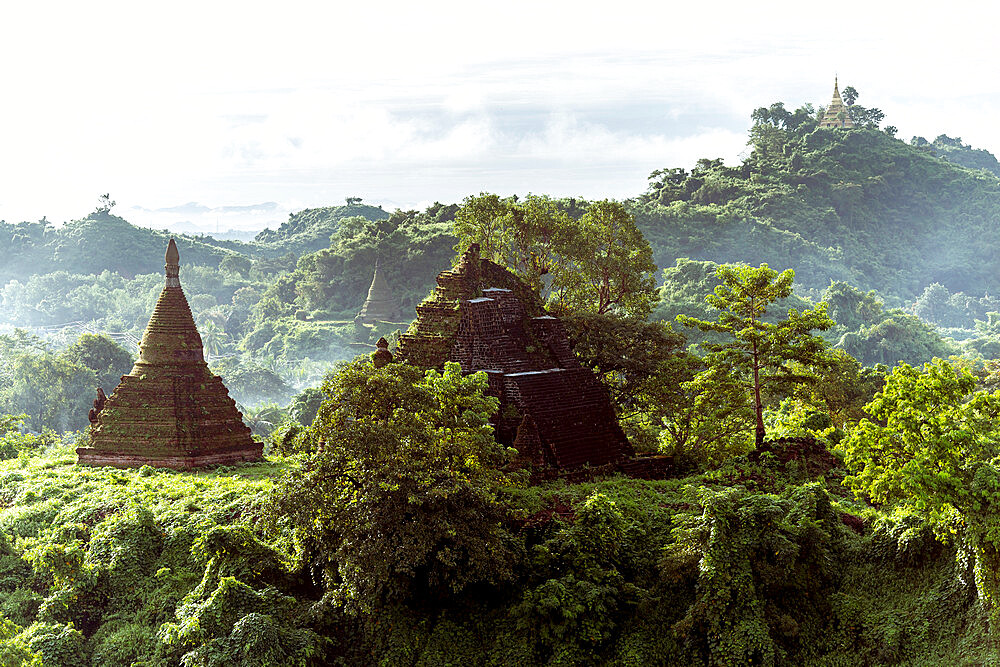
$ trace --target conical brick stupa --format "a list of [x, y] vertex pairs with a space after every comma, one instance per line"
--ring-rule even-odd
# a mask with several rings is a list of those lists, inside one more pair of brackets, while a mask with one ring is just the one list
[[380, 261], [376, 259], [373, 279], [365, 301], [360, 312], [355, 318], [355, 322], [361, 324], [373, 324], [379, 321], [395, 321], [399, 319], [400, 313], [396, 300], [393, 296], [384, 277], [380, 272]]
[[202, 342], [179, 280], [179, 253], [172, 238], [166, 250], [166, 281], [141, 342], [139, 359], [107, 400], [91, 427], [89, 446], [77, 448], [79, 464], [130, 467], [146, 465], [179, 469], [261, 460], [263, 444], [255, 442], [221, 379], [210, 371], [203, 357]]

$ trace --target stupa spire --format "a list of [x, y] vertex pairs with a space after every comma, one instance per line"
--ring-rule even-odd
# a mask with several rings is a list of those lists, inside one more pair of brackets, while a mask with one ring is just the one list
[[372, 283], [368, 291], [367, 298], [355, 320], [359, 324], [367, 324], [379, 321], [394, 321], [398, 319], [400, 314], [396, 301], [380, 269], [380, 255], [376, 254]]
[[165, 255], [165, 263], [166, 285], [169, 287], [180, 287], [179, 278], [179, 253], [174, 239], [170, 238]]

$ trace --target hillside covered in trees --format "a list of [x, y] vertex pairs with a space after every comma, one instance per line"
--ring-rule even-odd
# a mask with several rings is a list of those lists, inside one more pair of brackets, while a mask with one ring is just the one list
[[[819, 128], [820, 111], [774, 104], [753, 111], [747, 158], [733, 167], [711, 158], [654, 172], [644, 193], [623, 202], [471, 193], [464, 201], [393, 213], [361, 203], [304, 210], [249, 242], [178, 236], [182, 283], [212, 370], [222, 376], [253, 434], [265, 443], [266, 462], [190, 472], [79, 467], [73, 450], [88, 439], [87, 411], [98, 385], [108, 394], [128, 371], [163, 280], [164, 233], [133, 226], [105, 206], [71, 223], [0, 223], [0, 665], [812, 665], [993, 664], [1000, 648], [1000, 298], [998, 244], [1000, 185], [995, 157], [947, 136], [901, 142], [878, 111], [853, 104], [857, 129]], [[427, 370], [404, 363], [374, 364], [369, 353], [382, 335], [395, 346], [418, 304], [443, 312], [460, 307], [432, 291], [436, 277], [474, 244], [482, 257], [509, 269], [564, 324], [574, 354], [608, 391], [616, 420], [640, 457], [660, 467], [539, 468], [496, 439], [491, 423], [499, 409], [484, 373], [463, 374], [457, 363]], [[356, 322], [377, 265], [403, 315], [396, 321]]]

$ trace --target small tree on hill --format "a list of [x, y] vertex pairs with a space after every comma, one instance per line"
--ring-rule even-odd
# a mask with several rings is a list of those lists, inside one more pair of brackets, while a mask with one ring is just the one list
[[774, 324], [763, 320], [769, 304], [791, 295], [794, 271], [789, 269], [779, 274], [764, 264], [757, 268], [740, 264], [724, 264], [717, 269], [717, 276], [722, 282], [705, 300], [720, 312], [717, 321], [709, 321], [681, 315], [677, 319], [688, 326], [725, 335], [730, 340], [720, 343], [702, 342], [702, 347], [708, 351], [705, 360], [710, 370], [720, 366], [735, 372], [744, 379], [751, 391], [755, 415], [755, 443], [759, 449], [764, 442], [763, 401], [764, 388], [770, 385], [785, 385], [804, 382], [812, 378], [807, 369], [812, 366], [825, 364], [827, 344], [822, 338], [812, 335], [812, 330], [826, 330], [835, 324], [826, 314], [826, 303], [820, 302], [815, 308], [801, 311], [790, 309], [786, 318]]
[[111, 209], [117, 204], [111, 197], [109, 193], [106, 193], [99, 196], [99, 203], [95, 211], [95, 213], [106, 215], [110, 213]]
[[842, 98], [844, 102], [848, 107], [853, 106], [859, 95], [858, 91], [852, 86], [846, 86], [842, 92]]

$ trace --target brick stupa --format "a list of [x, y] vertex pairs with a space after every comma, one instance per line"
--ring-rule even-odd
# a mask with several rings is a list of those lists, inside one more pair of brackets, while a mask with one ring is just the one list
[[606, 390], [590, 369], [581, 365], [571, 349], [562, 321], [548, 314], [534, 291], [505, 268], [480, 257], [474, 245], [453, 269], [439, 273], [434, 293], [417, 307], [417, 322], [399, 341], [399, 356], [406, 362], [426, 368], [441, 368], [446, 361], [457, 361], [466, 373], [486, 371], [489, 381], [489, 393], [501, 399], [500, 407], [493, 420], [498, 440], [517, 448], [520, 455], [536, 464], [564, 468], [613, 463], [631, 457], [634, 453], [617, 421]]
[[384, 277], [380, 271], [379, 259], [376, 259], [373, 278], [365, 301], [360, 312], [355, 318], [355, 322], [361, 324], [373, 324], [379, 321], [386, 321], [393, 322], [398, 320], [400, 313], [395, 300]]
[[139, 359], [129, 374], [125, 375], [96, 417], [91, 429], [89, 446], [77, 448], [79, 464], [130, 467], [146, 465], [179, 469], [261, 460], [263, 444], [255, 442], [221, 379], [210, 371], [203, 357], [203, 345], [179, 280], [179, 253], [172, 238], [166, 250], [166, 281], [141, 342]]

